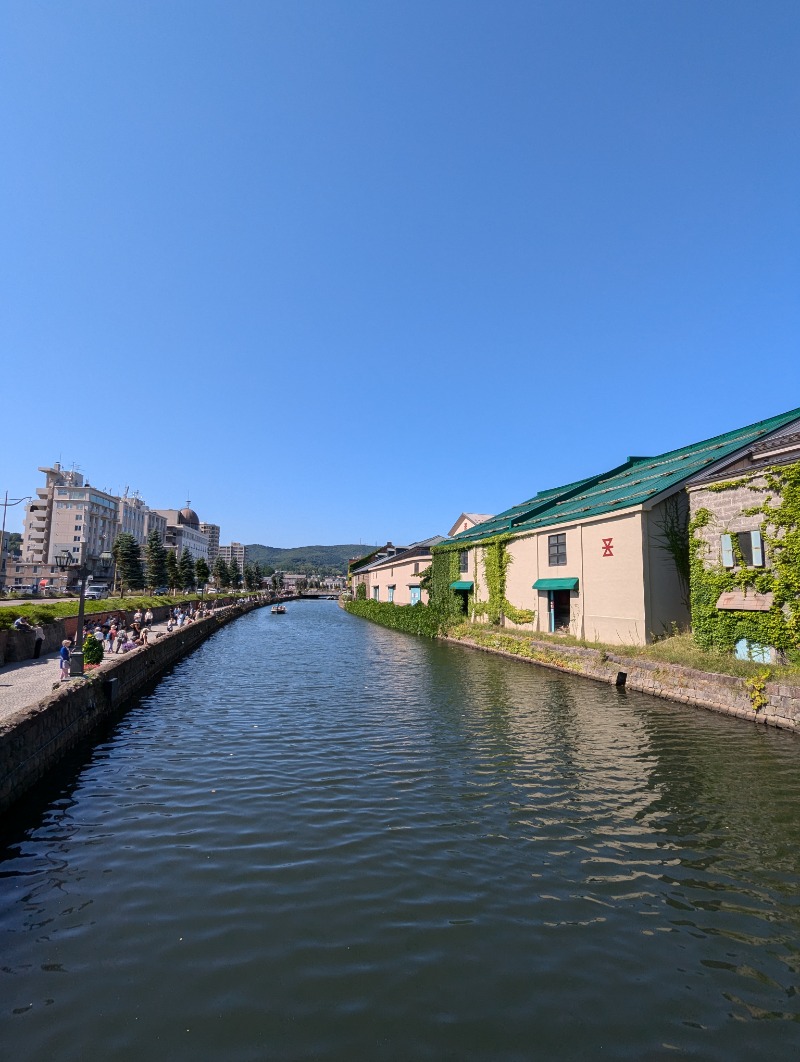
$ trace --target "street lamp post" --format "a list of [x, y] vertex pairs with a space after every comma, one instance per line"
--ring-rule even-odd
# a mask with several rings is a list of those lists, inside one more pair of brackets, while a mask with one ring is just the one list
[[31, 500], [31, 496], [27, 496], [15, 499], [9, 501], [8, 492], [6, 489], [3, 504], [2, 530], [0, 532], [0, 590], [5, 590], [6, 574], [6, 566], [3, 559], [7, 554], [5, 543], [5, 535], [6, 517], [7, 509], [15, 506], [23, 502]]
[[[56, 567], [65, 572], [74, 571], [78, 576], [80, 581], [79, 598], [79, 605], [76, 634], [76, 647], [70, 652], [70, 677], [84, 676], [83, 635], [86, 582], [87, 577], [94, 568], [94, 562], [88, 558], [83, 562], [73, 563], [73, 557], [69, 550], [65, 550], [55, 556]], [[99, 558], [100, 562], [107, 566], [113, 558], [109, 552], [103, 552]]]

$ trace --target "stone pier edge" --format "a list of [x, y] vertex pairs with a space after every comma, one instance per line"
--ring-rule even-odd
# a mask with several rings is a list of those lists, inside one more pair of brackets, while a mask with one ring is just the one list
[[756, 710], [747, 680], [733, 676], [706, 672], [658, 661], [636, 659], [586, 647], [556, 646], [549, 642], [525, 641], [526, 654], [511, 652], [504, 648], [479, 644], [466, 637], [460, 638], [441, 636], [442, 641], [587, 678], [757, 723], [800, 733], [800, 687], [777, 682], [767, 682], [762, 689], [768, 703]]
[[84, 741], [107, 720], [121, 713], [127, 704], [180, 660], [190, 654], [219, 629], [252, 610], [264, 606], [259, 602], [229, 606], [208, 617], [164, 635], [150, 646], [132, 651], [82, 680], [72, 681], [35, 703], [20, 709], [0, 723], [0, 813], [19, 802], [72, 749]]

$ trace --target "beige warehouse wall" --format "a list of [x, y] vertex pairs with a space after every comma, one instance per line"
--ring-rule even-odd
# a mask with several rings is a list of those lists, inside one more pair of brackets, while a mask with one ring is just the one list
[[644, 644], [647, 638], [642, 547], [642, 513], [637, 510], [626, 514], [618, 514], [587, 523], [582, 528], [582, 548], [583, 576], [581, 586], [583, 601], [583, 638], [614, 644]]
[[[411, 603], [411, 585], [419, 585], [421, 576], [430, 563], [430, 558], [418, 557], [403, 562], [389, 561], [370, 571], [365, 581], [367, 586], [367, 598], [372, 599], [374, 586], [379, 587], [379, 601], [389, 602], [389, 585], [395, 586], [393, 602], [398, 605], [407, 605]], [[421, 590], [421, 602], [428, 604], [428, 596], [426, 590]], [[414, 570], [415, 564], [419, 564], [419, 571], [416, 575]]]

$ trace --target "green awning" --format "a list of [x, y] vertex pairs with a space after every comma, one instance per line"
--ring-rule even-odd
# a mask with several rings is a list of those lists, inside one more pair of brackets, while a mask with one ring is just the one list
[[545, 578], [539, 579], [534, 583], [532, 588], [538, 590], [577, 590], [579, 581], [578, 578], [563, 577], [561, 578]]
[[468, 591], [472, 590], [474, 585], [472, 581], [455, 581], [450, 584], [450, 589], [455, 590], [464, 590]]

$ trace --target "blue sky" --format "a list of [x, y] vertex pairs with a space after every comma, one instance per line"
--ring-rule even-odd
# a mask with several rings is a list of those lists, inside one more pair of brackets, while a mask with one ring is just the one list
[[[583, 0], [556, 2], [224, 0], [5, 1], [0, 8], [0, 195], [2, 403], [0, 494], [28, 495], [40, 484], [39, 464], [76, 464], [97, 487], [138, 489], [152, 507], [191, 505], [229, 540], [288, 546], [319, 543], [408, 541], [447, 531], [461, 510], [495, 513], [543, 489], [617, 465], [630, 454], [658, 453], [799, 406], [800, 262], [800, 7], [794, 2]], [[9, 529], [21, 529], [21, 507], [9, 512]]]

